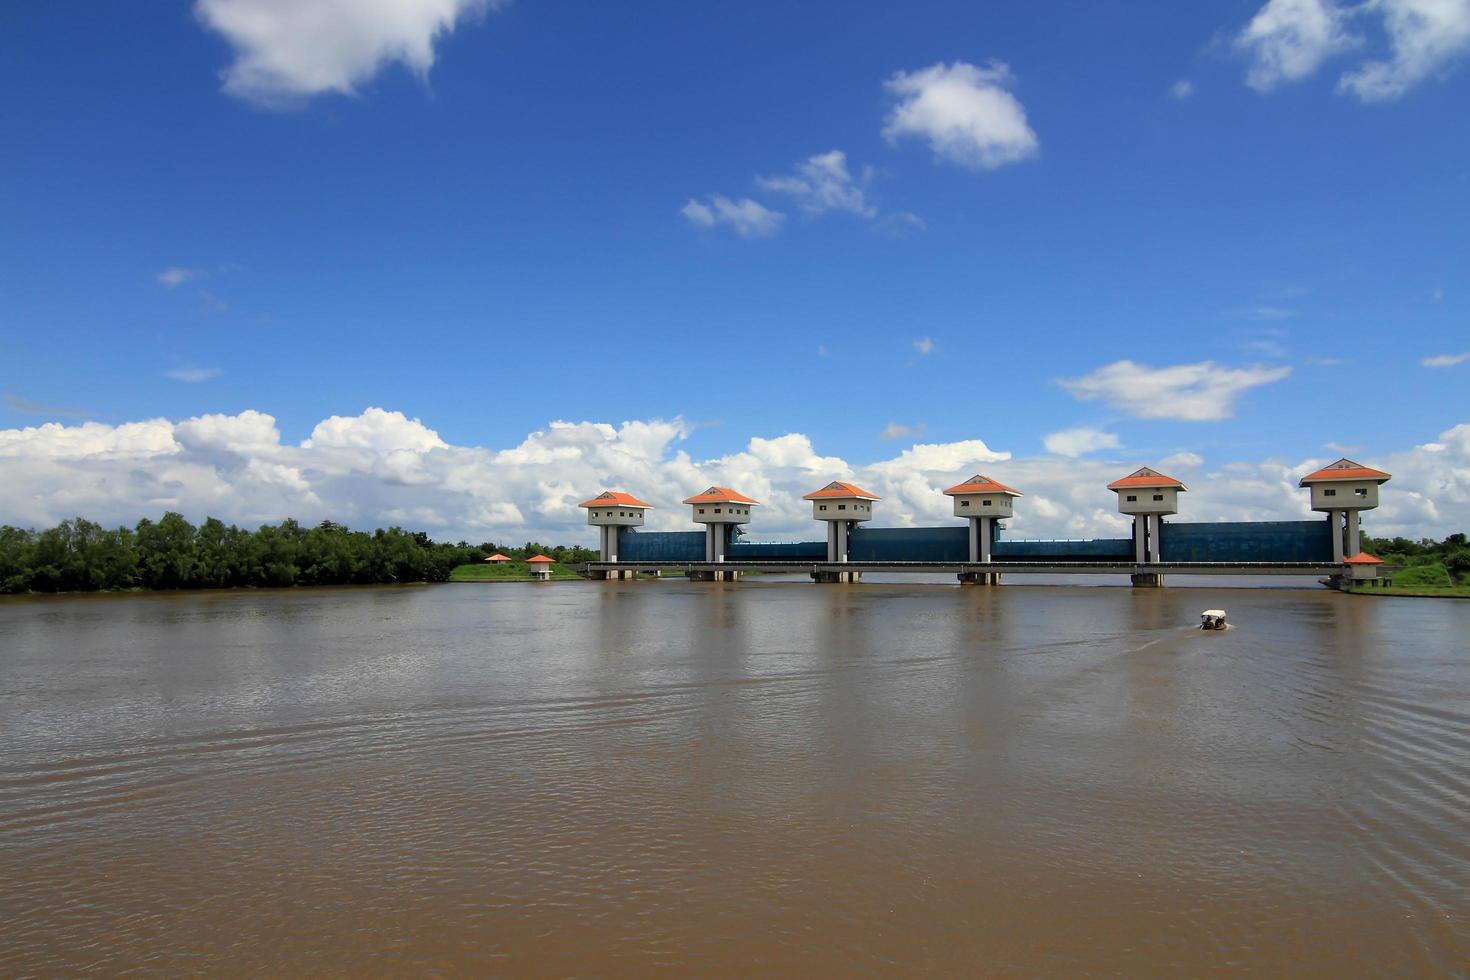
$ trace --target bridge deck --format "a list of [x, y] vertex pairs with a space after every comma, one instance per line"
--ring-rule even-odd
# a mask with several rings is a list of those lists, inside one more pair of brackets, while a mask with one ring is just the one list
[[825, 562], [772, 560], [768, 561], [727, 561], [722, 563], [665, 561], [590, 562], [581, 566], [583, 571], [651, 571], [660, 569], [686, 571], [747, 571], [772, 573], [835, 572], [873, 572], [971, 574], [991, 573], [1068, 575], [1072, 574], [1265, 575], [1336, 575], [1344, 572], [1342, 565], [1317, 562], [1185, 562], [1142, 564], [1131, 562], [1010, 562], [968, 563], [905, 561], [831, 563]]

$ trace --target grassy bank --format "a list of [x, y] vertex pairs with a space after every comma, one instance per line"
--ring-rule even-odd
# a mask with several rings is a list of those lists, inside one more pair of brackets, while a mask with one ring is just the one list
[[[497, 563], [482, 563], [459, 565], [452, 570], [449, 577], [449, 582], [531, 581], [529, 566], [523, 562]], [[580, 577], [570, 568], [559, 564], [551, 565], [552, 580], [571, 580]]]
[[1385, 596], [1470, 598], [1470, 584], [1431, 586], [1433, 585], [1401, 585], [1396, 582], [1393, 586], [1378, 586], [1358, 585], [1351, 590], [1353, 594]]

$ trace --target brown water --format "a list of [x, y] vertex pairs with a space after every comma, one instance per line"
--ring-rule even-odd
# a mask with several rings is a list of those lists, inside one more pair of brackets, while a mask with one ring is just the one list
[[[1319, 975], [1465, 973], [1470, 956], [1470, 603], [1351, 597], [1320, 590], [1037, 588], [962, 589], [931, 584], [667, 583], [573, 583], [3, 600], [0, 616], [0, 975], [151, 974], [458, 974], [1211, 973], [1233, 969]], [[1199, 610], [1223, 604], [1236, 628], [1222, 634], [1195, 631]]]

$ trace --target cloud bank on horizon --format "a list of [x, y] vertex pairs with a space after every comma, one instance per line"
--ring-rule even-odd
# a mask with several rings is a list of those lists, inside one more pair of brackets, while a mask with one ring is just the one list
[[[1116, 448], [1111, 434], [1076, 429], [1048, 442], [1052, 454], [1020, 459], [979, 439], [911, 445], [892, 458], [862, 463], [820, 453], [801, 432], [751, 438], [739, 453], [695, 460], [683, 445], [692, 430], [681, 418], [621, 422], [557, 421], [505, 449], [452, 445], [420, 420], [377, 407], [355, 416], [327, 417], [298, 445], [283, 443], [273, 416], [257, 411], [122, 423], [52, 423], [0, 432], [0, 522], [40, 528], [77, 515], [115, 525], [175, 510], [196, 521], [208, 515], [249, 526], [293, 517], [308, 523], [331, 519], [362, 529], [399, 524], [447, 540], [585, 540], [589, 534], [577, 503], [604, 489], [627, 489], [657, 505], [648, 522], [652, 529], [688, 529], [688, 514], [678, 501], [703, 485], [731, 485], [763, 502], [750, 531], [754, 537], [801, 538], [815, 533], [802, 494], [834, 479], [855, 481], [881, 496], [879, 526], [942, 524], [953, 520], [943, 489], [979, 470], [1015, 486], [1027, 495], [1008, 531], [1014, 536], [1071, 537], [1124, 534], [1128, 528], [1105, 484], [1143, 462], [1160, 467], [1191, 486], [1181, 518], [1200, 521], [1310, 519], [1298, 478], [1331, 458], [1208, 461], [1188, 450], [1158, 459], [1076, 458], [1082, 452]], [[1445, 429], [1434, 441], [1363, 460], [1395, 475], [1366, 526], [1373, 535], [1438, 536], [1470, 525], [1470, 422]]]

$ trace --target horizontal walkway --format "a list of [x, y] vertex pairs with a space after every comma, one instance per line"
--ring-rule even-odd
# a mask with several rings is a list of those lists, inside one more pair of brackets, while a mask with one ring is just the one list
[[1019, 574], [1099, 574], [1122, 575], [1146, 574], [1273, 575], [1297, 576], [1342, 574], [1345, 566], [1318, 562], [1170, 562], [1142, 564], [1131, 562], [1084, 562], [1002, 561], [986, 563], [901, 561], [879, 562], [746, 561], [730, 560], [722, 563], [668, 561], [590, 562], [579, 567], [586, 572], [619, 571], [744, 571], [774, 573], [882, 572], [975, 574], [990, 573]]

